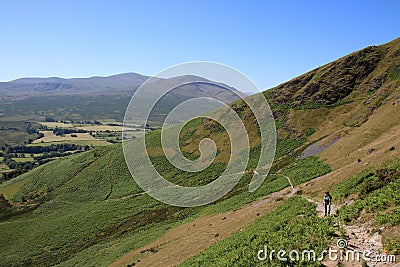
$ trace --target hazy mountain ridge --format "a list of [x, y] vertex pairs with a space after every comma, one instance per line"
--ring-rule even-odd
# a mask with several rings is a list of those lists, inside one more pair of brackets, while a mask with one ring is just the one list
[[66, 93], [70, 94], [75, 93], [75, 94], [94, 93], [112, 91], [130, 90], [135, 89], [149, 77], [134, 73], [125, 73], [104, 77], [96, 76], [88, 78], [60, 78], [56, 77], [44, 78], [21, 78], [6, 83], [0, 84], [0, 90], [19, 93], [28, 96], [32, 94], [39, 93], [45, 94], [48, 93], [59, 94]]
[[[192, 98], [203, 97], [217, 98], [227, 103], [235, 101], [244, 95], [236, 89], [224, 84], [211, 81], [204, 78], [192, 75], [186, 75], [169, 78], [153, 78], [149, 80], [149, 77], [134, 73], [125, 73], [106, 77], [77, 78], [65, 79], [55, 77], [49, 78], [23, 78], [5, 83], [0, 83], [0, 112], [6, 120], [18, 116], [27, 120], [44, 120], [44, 118], [49, 117], [59, 120], [98, 120], [110, 118], [122, 122], [125, 111], [133, 95], [144, 82], [149, 81], [144, 92], [140, 96], [143, 103], [153, 103], [158, 95], [166, 89], [174, 89], [164, 95], [157, 105], [158, 112], [163, 114], [168, 113], [168, 108]], [[143, 120], [140, 109], [136, 118]], [[210, 106], [210, 110], [216, 107]]]
[[[96, 76], [87, 78], [61, 78], [57, 77], [41, 78], [21, 78], [8, 82], [4, 82], [0, 83], [0, 92], [3, 98], [11, 98], [39, 96], [51, 96], [71, 94], [77, 95], [86, 94], [127, 94], [132, 95], [139, 87], [143, 83], [150, 77], [134, 73], [123, 73], [105, 77]], [[170, 86], [174, 86], [180, 83], [191, 83], [195, 84], [197, 81], [202, 82], [212, 82], [204, 78], [192, 75], [186, 75], [167, 79], [157, 78], [152, 78], [151, 82], [154, 84], [154, 91], [161, 87]], [[182, 91], [183, 94], [190, 95], [196, 95], [196, 90]], [[227, 92], [225, 85], [221, 85], [220, 90]], [[205, 94], [213, 95], [213, 91], [207, 92], [207, 88]], [[239, 92], [231, 87], [233, 91]]]

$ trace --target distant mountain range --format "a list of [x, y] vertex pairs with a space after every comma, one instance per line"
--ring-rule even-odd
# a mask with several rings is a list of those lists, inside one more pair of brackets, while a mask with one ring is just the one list
[[[90, 120], [114, 119], [121, 122], [127, 106], [133, 95], [137, 90], [149, 77], [135, 73], [126, 73], [103, 77], [77, 78], [65, 79], [56, 77], [46, 78], [22, 78], [7, 82], [0, 83], [0, 114], [6, 119], [14, 120], [15, 116], [26, 119], [40, 121], [47, 117], [59, 120], [79, 120], [83, 119]], [[220, 83], [215, 83], [201, 77], [190, 75], [185, 75], [166, 79], [158, 78], [152, 78], [146, 88], [146, 92], [140, 95], [142, 103], [155, 103], [158, 97], [156, 93], [167, 88], [175, 88], [158, 102], [151, 116], [154, 121], [162, 121], [171, 110], [175, 106], [186, 100], [199, 97], [205, 97], [216, 98], [227, 103], [233, 102], [245, 95], [237, 90]], [[142, 109], [138, 107], [135, 114], [139, 121], [143, 120]], [[212, 110], [218, 107], [210, 101], [210, 105], [207, 105], [206, 110]]]
[[119, 91], [129, 91], [137, 88], [149, 77], [134, 73], [126, 73], [105, 77], [75, 78], [67, 79], [55, 77], [45, 78], [21, 78], [8, 82], [0, 83], [0, 91], [3, 96], [15, 97], [16, 96], [34, 96], [46, 94], [56, 95], [63, 94], [77, 94], [100, 93], [109, 93]]
[[[134, 73], [124, 73], [105, 77], [96, 76], [88, 78], [70, 78], [68, 79], [55, 77], [43, 78], [22, 78], [7, 82], [0, 82], [0, 98], [5, 99], [18, 99], [26, 97], [45, 96], [99, 94], [114, 94], [112, 95], [127, 94], [132, 95], [139, 87], [143, 83], [150, 77]], [[187, 87], [178, 94], [189, 96], [208, 96], [212, 97], [216, 95], [224, 95], [228, 102], [232, 97], [232, 101], [237, 100], [237, 96], [222, 86], [207, 86], [203, 83], [195, 86]], [[190, 75], [186, 75], [167, 79], [155, 78], [151, 79], [154, 84], [154, 90], [167, 86], [173, 86], [180, 83], [197, 82], [204, 82], [209, 80], [201, 77]], [[230, 88], [240, 94], [240, 92], [232, 88]]]

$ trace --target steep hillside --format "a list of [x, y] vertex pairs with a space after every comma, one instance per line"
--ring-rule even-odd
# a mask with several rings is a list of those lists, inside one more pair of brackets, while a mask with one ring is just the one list
[[[400, 161], [400, 89], [400, 38], [385, 45], [365, 48], [305, 74], [265, 92], [275, 116], [278, 133], [277, 151], [270, 174], [260, 188], [253, 193], [248, 193], [248, 185], [260, 152], [260, 137], [251, 112], [242, 101], [230, 104], [243, 120], [250, 139], [250, 160], [243, 178], [227, 196], [213, 204], [195, 208], [179, 208], [163, 204], [142, 193], [129, 174], [119, 145], [98, 149], [51, 162], [21, 176], [0, 185], [0, 193], [6, 196], [14, 206], [5, 205], [1, 212], [7, 216], [0, 223], [1, 265], [14, 266], [49, 266], [58, 264], [62, 266], [106, 266], [126, 254], [128, 258], [122, 258], [123, 265], [140, 264], [141, 258], [151, 266], [157, 263], [179, 264], [214, 243], [210, 248], [183, 264], [187, 266], [217, 264], [219, 259], [228, 264], [254, 264], [254, 254], [269, 240], [275, 240], [278, 245], [293, 246], [299, 249], [315, 248], [318, 252], [335, 241], [334, 218], [318, 218], [314, 205], [305, 199], [321, 200], [323, 192], [334, 188], [338, 203], [357, 191], [347, 192], [340, 188], [352, 174], [390, 159]], [[209, 183], [224, 171], [230, 155], [230, 145], [226, 134], [216, 122], [203, 118], [188, 122], [180, 134], [180, 144], [184, 155], [192, 159], [199, 157], [198, 144], [205, 136], [216, 141], [218, 151], [214, 164], [199, 173], [188, 173], [176, 169], [167, 161], [160, 144], [160, 130], [148, 133], [147, 146], [153, 165], [170, 181], [187, 186]], [[199, 227], [207, 232], [217, 220], [209, 215], [234, 211], [252, 214], [238, 221], [222, 219], [231, 229], [223, 234], [224, 241], [218, 242], [219, 232], [214, 233], [212, 241], [200, 239], [201, 231], [193, 230], [193, 239], [199, 242], [198, 246], [185, 246], [183, 228], [190, 232], [192, 228]], [[387, 212], [380, 206], [382, 214], [377, 217], [388, 231], [398, 228], [397, 210], [392, 205]], [[367, 192], [368, 196], [354, 207], [360, 214], [368, 201], [381, 189], [391, 193], [399, 181], [386, 178], [387, 183]], [[351, 179], [363, 195], [365, 176]], [[249, 210], [257, 199], [260, 210]], [[294, 197], [289, 185], [294, 184], [298, 196]], [[153, 254], [162, 255], [155, 261], [150, 261]], [[391, 240], [398, 244], [399, 236], [395, 235]], [[269, 212], [281, 203], [285, 203], [272, 213]], [[157, 247], [147, 247], [153, 240]], [[354, 216], [342, 220], [357, 220]], [[173, 247], [176, 240], [181, 246]], [[168, 231], [169, 235], [158, 238]], [[307, 156], [302, 153], [307, 148]], [[242, 232], [234, 234], [247, 226]]]
[[[265, 92], [266, 95], [275, 111], [275, 116], [277, 120], [284, 122], [284, 129], [298, 133], [303, 131], [308, 127], [318, 126], [324, 121], [333, 120], [336, 126], [359, 126], [367, 120], [369, 115], [386, 101], [388, 96], [398, 89], [399, 82], [400, 50], [400, 38], [381, 46], [368, 47], [320, 67]], [[350, 103], [351, 108], [331, 111], [333, 107], [345, 106]], [[330, 113], [341, 114], [340, 118], [335, 119], [328, 117]], [[306, 116], [317, 120], [307, 120]]]

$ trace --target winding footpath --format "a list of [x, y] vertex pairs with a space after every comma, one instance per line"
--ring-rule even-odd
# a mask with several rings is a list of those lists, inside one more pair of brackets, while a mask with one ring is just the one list
[[[347, 259], [345, 255], [341, 261], [339, 257], [337, 260], [326, 260], [321, 263], [327, 267], [332, 267], [341, 266], [346, 267], [363, 266], [362, 263], [363, 252], [368, 253], [369, 257], [372, 259], [376, 259], [378, 255], [382, 255], [383, 247], [381, 234], [373, 231], [372, 220], [365, 223], [356, 223], [352, 225], [344, 225], [337, 221], [335, 224], [337, 231], [335, 234], [339, 237], [341, 236], [340, 229], [341, 227], [345, 232], [346, 247], [342, 248], [337, 246], [337, 243], [340, 238], [336, 238], [330, 249], [340, 251], [344, 255], [349, 254], [349, 259]], [[317, 201], [307, 197], [303, 197], [308, 201], [316, 204], [316, 210], [320, 218], [324, 217], [325, 210], [324, 209], [324, 205], [322, 201]], [[375, 262], [372, 260], [368, 263], [368, 266], [381, 267], [385, 267], [394, 266], [394, 263], [390, 262]], [[332, 205], [331, 210], [331, 216], [337, 216], [337, 210], [344, 205], [348, 205], [353, 203], [347, 203], [340, 205]], [[355, 256], [359, 252], [360, 260], [352, 258], [353, 252]]]
[[[252, 224], [259, 216], [263, 216], [271, 211], [298, 192], [289, 177], [279, 172], [275, 175], [280, 175], [286, 178], [290, 186], [284, 189], [264, 197], [237, 210], [197, 218], [190, 222], [181, 225], [171, 230], [161, 237], [145, 246], [132, 251], [126, 254], [109, 265], [110, 267], [129, 266], [176, 266], [218, 241], [226, 238]], [[371, 234], [372, 226], [367, 224], [356, 224], [351, 226], [341, 225], [338, 222], [334, 224], [337, 228], [336, 236], [340, 236], [340, 226], [345, 230], [347, 238], [347, 247], [341, 250], [342, 252], [351, 251], [371, 251], [371, 258], [382, 252], [382, 243], [381, 236], [377, 233]], [[335, 267], [340, 265], [345, 267], [362, 266], [362, 262], [349, 262], [336, 260], [336, 261], [325, 260], [321, 263], [327, 267]], [[306, 196], [302, 196], [308, 201], [316, 204], [316, 211], [319, 217], [324, 217], [324, 206], [322, 201], [317, 201]], [[394, 266], [394, 263], [374, 263], [368, 266], [384, 267]], [[331, 216], [336, 216], [338, 208], [342, 205], [332, 205], [331, 210]], [[142, 192], [117, 199], [108, 199], [111, 200], [120, 200], [145, 194], [146, 192]], [[340, 250], [336, 244], [336, 239], [330, 248]], [[324, 176], [313, 179], [312, 181], [318, 181]], [[308, 185], [311, 181], [301, 185]]]

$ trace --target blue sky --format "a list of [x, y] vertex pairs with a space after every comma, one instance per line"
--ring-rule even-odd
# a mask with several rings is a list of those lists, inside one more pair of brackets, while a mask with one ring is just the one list
[[85, 77], [97, 75], [105, 76], [125, 72], [135, 72], [147, 75], [152, 75], [169, 66], [190, 61], [213, 61], [229, 65], [245, 73], [262, 89], [266, 89], [368, 45], [382, 44], [400, 36], [399, 1], [221, 1], [188, 1], [42, 1], [1, 1], [0, 9], [0, 81], [6, 81], [21, 77]]

